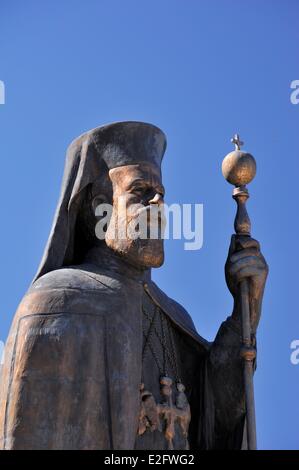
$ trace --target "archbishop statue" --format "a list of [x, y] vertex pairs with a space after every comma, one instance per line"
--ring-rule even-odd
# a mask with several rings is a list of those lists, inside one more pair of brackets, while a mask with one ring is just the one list
[[[226, 282], [234, 300], [232, 313], [221, 325], [214, 341], [210, 343], [199, 335], [190, 316], [182, 306], [167, 296], [151, 279], [151, 268], [162, 266], [164, 259], [163, 238], [112, 236], [118, 221], [128, 225], [142, 207], [147, 213], [163, 204], [164, 191], [161, 174], [161, 163], [166, 147], [165, 134], [154, 125], [140, 122], [118, 122], [96, 128], [78, 137], [68, 149], [61, 193], [49, 239], [36, 276], [16, 312], [6, 344], [0, 391], [0, 448], [5, 449], [145, 449], [149, 450], [180, 449], [240, 449], [244, 440], [245, 405], [242, 363], [240, 355], [241, 327], [238, 285], [244, 278], [248, 279], [250, 292], [251, 324], [253, 340], [259, 323], [263, 293], [268, 269], [257, 241], [249, 237], [233, 236], [225, 268]], [[100, 204], [111, 204], [112, 212], [103, 227], [104, 237], [98, 237], [95, 227], [107, 215], [96, 212]]]

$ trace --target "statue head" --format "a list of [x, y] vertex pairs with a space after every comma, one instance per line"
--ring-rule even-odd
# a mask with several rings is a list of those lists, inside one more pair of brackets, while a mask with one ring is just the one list
[[155, 165], [147, 162], [118, 166], [110, 170], [88, 187], [80, 209], [76, 226], [78, 247], [78, 237], [82, 249], [86, 250], [92, 247], [105, 245], [128, 262], [138, 268], [158, 267], [164, 262], [164, 254], [162, 234], [164, 188], [161, 181], [161, 173]]
[[52, 229], [41, 265], [36, 278], [47, 272], [57, 268], [82, 262], [84, 255], [91, 247], [104, 245], [138, 268], [159, 267], [164, 261], [163, 241], [161, 234], [161, 209], [163, 202], [164, 190], [161, 179], [161, 163], [166, 147], [166, 138], [162, 131], [153, 125], [139, 122], [120, 122], [94, 129], [82, 135], [71, 144], [68, 150], [60, 200], [57, 209]]

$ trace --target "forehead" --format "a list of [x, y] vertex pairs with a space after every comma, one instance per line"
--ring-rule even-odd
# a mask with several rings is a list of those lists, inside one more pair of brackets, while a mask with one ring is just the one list
[[121, 166], [113, 169], [109, 171], [109, 175], [113, 183], [117, 183], [123, 187], [126, 187], [133, 183], [136, 180], [141, 180], [145, 181], [150, 184], [156, 184], [161, 183], [162, 177], [160, 169], [156, 165], [150, 164], [146, 162], [141, 162], [141, 163], [129, 165]]

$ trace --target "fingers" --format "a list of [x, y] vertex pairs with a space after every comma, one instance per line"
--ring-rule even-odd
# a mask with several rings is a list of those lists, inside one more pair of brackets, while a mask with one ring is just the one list
[[260, 250], [260, 245], [258, 241], [248, 236], [236, 235], [232, 235], [231, 240], [228, 257], [225, 266], [225, 274], [228, 287], [234, 297], [238, 292], [237, 287], [241, 281], [247, 278], [250, 280], [250, 289], [255, 292], [254, 297], [258, 297], [257, 292], [262, 292], [268, 273], [268, 266]]
[[264, 267], [264, 263], [262, 259], [260, 257], [256, 256], [246, 256], [242, 258], [238, 258], [235, 262], [231, 264], [229, 269], [232, 276], [236, 275], [241, 269], [242, 269], [248, 266], [249, 267], [253, 267], [262, 268]]
[[260, 245], [258, 241], [248, 236], [236, 236], [235, 243], [236, 252], [237, 251], [244, 249], [254, 248], [259, 251], [260, 251]]
[[250, 257], [260, 257], [262, 256], [260, 252], [255, 248], [247, 248], [249, 249], [244, 249], [240, 251], [238, 251], [230, 255], [229, 261], [230, 263], [234, 263], [243, 258]]
[[258, 241], [254, 239], [249, 236], [239, 235], [234, 235], [236, 234], [232, 235], [229, 250], [229, 256], [236, 252], [240, 251], [244, 249], [251, 249], [249, 248], [255, 249], [260, 252], [260, 245]]
[[239, 269], [236, 274], [235, 282], [238, 284], [244, 279], [249, 278], [254, 282], [254, 280], [258, 281], [260, 278], [265, 276], [263, 267], [261, 266], [254, 265], [250, 266], [246, 266], [242, 268]]

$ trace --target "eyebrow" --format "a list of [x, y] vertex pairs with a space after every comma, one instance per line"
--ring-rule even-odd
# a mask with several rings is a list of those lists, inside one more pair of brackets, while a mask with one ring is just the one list
[[164, 186], [160, 183], [156, 184], [157, 185], [152, 184], [149, 180], [142, 178], [138, 178], [134, 180], [128, 185], [128, 189], [130, 189], [138, 185], [142, 185], [154, 188], [154, 189], [158, 189], [163, 195], [165, 194], [165, 190]]

